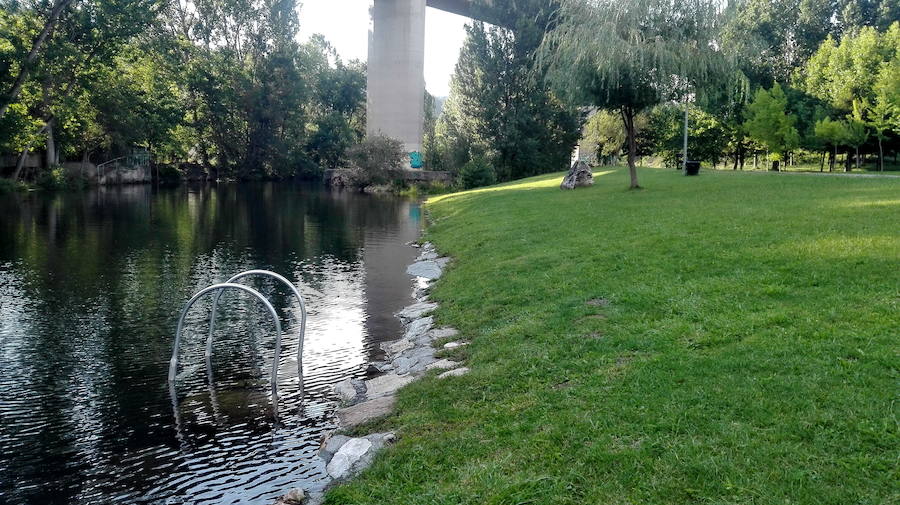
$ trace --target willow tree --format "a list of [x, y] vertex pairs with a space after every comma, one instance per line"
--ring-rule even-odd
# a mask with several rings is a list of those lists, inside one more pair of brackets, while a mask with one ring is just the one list
[[546, 70], [546, 77], [558, 94], [579, 105], [589, 105], [617, 111], [625, 126], [631, 189], [639, 188], [635, 162], [637, 151], [635, 116], [654, 105], [673, 100], [683, 100], [711, 86], [719, 86], [730, 68], [716, 39], [726, 15], [726, 3], [716, 0], [562, 0], [554, 28], [544, 39], [539, 57]]

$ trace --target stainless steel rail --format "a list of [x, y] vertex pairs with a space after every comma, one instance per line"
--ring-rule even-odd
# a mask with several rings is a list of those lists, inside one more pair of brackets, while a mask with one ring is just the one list
[[[303, 393], [303, 386], [302, 353], [304, 344], [307, 314], [304, 300], [300, 292], [294, 284], [284, 277], [276, 273], [265, 270], [249, 270], [237, 274], [228, 279], [225, 283], [234, 283], [243, 278], [253, 276], [267, 276], [275, 279], [279, 281], [290, 289], [299, 302], [301, 313], [300, 327], [297, 348], [297, 357], [298, 375], [300, 379], [301, 397]], [[217, 304], [223, 292], [221, 289], [213, 299], [209, 333], [207, 338], [205, 356], [208, 361], [212, 354], [213, 337], [215, 328]]]
[[269, 301], [260, 293], [254, 289], [241, 284], [231, 283], [220, 283], [205, 288], [193, 295], [183, 309], [178, 321], [172, 355], [169, 368], [168, 379], [170, 393], [174, 394], [174, 387], [178, 364], [178, 356], [185, 317], [194, 303], [206, 294], [216, 291], [218, 296], [224, 289], [234, 289], [246, 292], [259, 300], [266, 308], [274, 321], [276, 330], [276, 338], [270, 382], [271, 387], [272, 401], [277, 411], [278, 396], [277, 389], [277, 378], [281, 347], [281, 325], [277, 313]]

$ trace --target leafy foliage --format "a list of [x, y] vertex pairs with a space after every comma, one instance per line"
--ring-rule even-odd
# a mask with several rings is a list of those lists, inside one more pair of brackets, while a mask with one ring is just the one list
[[673, 2], [658, 0], [592, 1], [567, 0], [562, 3], [560, 22], [545, 40], [541, 53], [541, 60], [548, 70], [548, 77], [555, 90], [573, 103], [620, 111], [628, 144], [628, 161], [632, 188], [639, 187], [635, 165], [637, 146], [634, 119], [637, 114], [653, 106], [685, 95], [690, 89], [701, 90], [710, 86], [728, 71], [727, 61], [717, 48], [714, 39], [723, 19], [717, 1]]
[[829, 36], [809, 60], [803, 73], [797, 76], [810, 94], [829, 101], [835, 108], [849, 112], [855, 102], [870, 102], [874, 100], [875, 84], [880, 78], [881, 72], [890, 72], [893, 65], [900, 60], [900, 22], [894, 22], [886, 32], [880, 33], [873, 27], [864, 27], [858, 33], [842, 38], [839, 43]]
[[493, 167], [483, 158], [475, 158], [466, 163], [459, 171], [458, 180], [459, 186], [463, 189], [470, 189], [478, 187], [491, 185], [497, 182], [496, 174]]
[[582, 144], [587, 144], [595, 148], [598, 154], [604, 156], [618, 156], [622, 151], [625, 146], [626, 138], [626, 133], [620, 117], [618, 114], [605, 110], [600, 110], [587, 121], [583, 129]]
[[773, 161], [783, 160], [784, 153], [799, 146], [799, 134], [795, 126], [796, 116], [787, 112], [787, 99], [780, 85], [776, 82], [771, 90], [759, 89], [748, 107], [748, 118], [744, 125], [745, 129], [749, 136], [766, 146]]
[[[726, 126], [710, 114], [697, 107], [689, 107], [688, 116], [689, 159], [719, 163], [726, 148], [731, 135]], [[650, 111], [649, 122], [652, 135], [653, 150], [660, 155], [667, 166], [675, 167], [683, 154], [683, 131], [684, 105], [665, 104], [656, 107]]]
[[[47, 150], [47, 167], [62, 156], [101, 161], [121, 154], [138, 145], [149, 149], [156, 161], [200, 163], [221, 178], [313, 176], [324, 167], [340, 166], [348, 147], [363, 138], [365, 126], [365, 66], [357, 62], [344, 63], [320, 36], [303, 45], [296, 42], [299, 27], [296, 2], [268, 0], [250, 3], [233, 0], [143, 0], [128, 2], [55, 0], [64, 7], [32, 67], [21, 91], [0, 120], [0, 150], [16, 153], [29, 150]], [[10, 9], [0, 11], [0, 66], [7, 71], [0, 79], [0, 85], [8, 88], [25, 58], [45, 19], [41, 2], [15, 2]]]
[[[488, 28], [479, 21], [467, 29], [467, 36], [451, 85], [451, 94], [445, 105], [443, 114], [436, 127], [437, 166], [453, 170], [476, 158], [485, 158], [494, 167], [498, 180], [503, 181], [565, 168], [568, 164], [570, 153], [578, 137], [577, 114], [560, 103], [545, 84], [532, 78], [532, 54], [540, 41], [537, 36], [544, 27], [533, 21], [519, 23], [520, 28], [533, 37], [499, 28]], [[522, 12], [518, 12], [516, 19], [529, 21], [528, 13], [533, 12], [538, 19], [546, 15], [543, 10], [536, 7], [540, 2], [527, 3]]]
[[376, 185], [383, 185], [394, 181], [403, 170], [404, 159], [407, 155], [404, 150], [404, 144], [398, 140], [382, 136], [371, 136], [365, 140], [355, 145], [349, 149], [348, 158], [354, 171], [353, 179], [359, 186]]

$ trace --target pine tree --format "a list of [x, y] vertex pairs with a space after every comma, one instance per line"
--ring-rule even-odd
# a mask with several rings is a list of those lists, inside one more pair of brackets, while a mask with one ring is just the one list
[[748, 106], [748, 119], [744, 124], [744, 129], [750, 137], [764, 145], [769, 150], [772, 161], [772, 170], [778, 170], [779, 161], [783, 159], [784, 153], [799, 146], [799, 134], [795, 126], [796, 116], [787, 113], [787, 99], [780, 85], [776, 82], [770, 91], [761, 88], [757, 91], [754, 99]]
[[491, 163], [500, 181], [509, 180], [567, 168], [571, 151], [578, 138], [579, 126], [576, 113], [562, 105], [542, 82], [533, 78], [532, 55], [538, 41], [533, 37], [524, 37], [502, 28], [488, 27], [476, 21], [467, 31], [467, 36], [451, 84], [451, 93], [436, 130], [438, 148], [446, 166], [457, 169], [472, 159], [482, 158]]

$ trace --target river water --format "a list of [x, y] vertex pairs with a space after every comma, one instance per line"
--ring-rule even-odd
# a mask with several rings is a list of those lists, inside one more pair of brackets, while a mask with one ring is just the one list
[[[232, 503], [267, 504], [291, 487], [320, 487], [326, 470], [316, 455], [322, 435], [333, 427], [337, 402], [329, 387], [343, 378], [368, 376], [368, 363], [380, 357], [379, 342], [396, 338], [402, 328], [392, 314], [409, 303], [413, 281], [404, 271], [416, 254], [406, 243], [418, 237], [421, 216], [417, 204], [400, 198], [329, 192], [317, 187], [268, 184], [158, 189], [147, 186], [112, 188], [77, 194], [0, 196], [0, 504], [221, 504]], [[244, 280], [271, 299], [285, 328], [278, 377], [279, 403], [275, 412], [268, 389], [275, 338], [274, 325], [263, 307], [248, 295], [233, 291], [220, 301], [210, 383], [203, 355], [211, 298], [200, 300], [188, 315], [174, 404], [165, 381], [178, 314], [192, 293], [246, 269], [270, 269], [292, 280], [305, 296], [309, 317], [303, 360], [303, 396], [297, 372], [298, 304], [284, 288], [266, 279]]]

